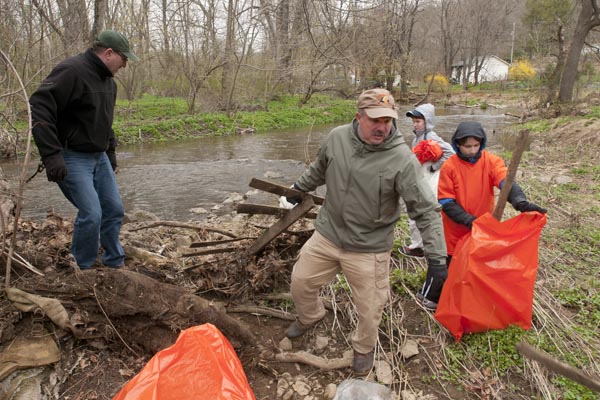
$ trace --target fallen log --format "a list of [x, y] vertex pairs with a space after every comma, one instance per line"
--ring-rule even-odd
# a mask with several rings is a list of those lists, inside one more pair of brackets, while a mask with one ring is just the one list
[[126, 270], [103, 269], [101, 270], [85, 270], [75, 274], [60, 275], [51, 279], [39, 277], [23, 282], [19, 288], [26, 292], [59, 299], [71, 316], [77, 315], [77, 330], [86, 333], [78, 338], [85, 339], [89, 337], [103, 337], [110, 342], [123, 342], [135, 349], [140, 347], [149, 352], [154, 353], [174, 343], [180, 330], [191, 326], [207, 323], [215, 325], [234, 345], [247, 344], [254, 346], [259, 342], [245, 325], [228, 315], [223, 305], [195, 295], [180, 287], [160, 282], [140, 273]]

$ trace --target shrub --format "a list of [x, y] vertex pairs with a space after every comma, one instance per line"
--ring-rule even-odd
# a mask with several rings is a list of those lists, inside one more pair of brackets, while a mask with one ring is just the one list
[[[431, 88], [432, 91], [440, 91], [445, 92], [447, 89], [449, 84], [448, 80], [444, 75], [437, 73], [433, 76], [433, 82]], [[428, 74], [424, 77], [424, 81], [427, 86], [430, 83], [432, 78], [432, 74]]]
[[525, 60], [518, 61], [509, 68], [509, 79], [517, 81], [531, 80], [537, 75], [534, 69], [531, 65], [529, 61]]

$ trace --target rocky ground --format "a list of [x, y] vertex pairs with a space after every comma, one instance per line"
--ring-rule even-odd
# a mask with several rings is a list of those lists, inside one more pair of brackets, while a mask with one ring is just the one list
[[[17, 308], [6, 291], [0, 297], [0, 337], [3, 363], [2, 399], [111, 399], [159, 350], [173, 344], [180, 330], [207, 321], [217, 326], [234, 345], [256, 399], [331, 399], [337, 385], [353, 376], [348, 362], [349, 338], [357, 317], [342, 280], [334, 282], [322, 291], [329, 313], [315, 329], [293, 343], [285, 338], [285, 329], [294, 317], [289, 293], [289, 276], [299, 248], [310, 235], [311, 220], [300, 220], [256, 257], [246, 256], [245, 250], [261, 232], [275, 221], [272, 217], [240, 215], [232, 210], [238, 197], [225, 204], [232, 211], [198, 224], [193, 221], [161, 221], [151, 214], [131, 211], [121, 232], [128, 256], [125, 270], [117, 271], [99, 268], [82, 272], [75, 271], [68, 251], [72, 222], [58, 215], [50, 215], [42, 222], [20, 221], [14, 229], [10, 222], [4, 225], [6, 243], [15, 238], [11, 272], [3, 277], [3, 284], [46, 299], [58, 299], [67, 314], [55, 320], [46, 312]], [[546, 395], [541, 383], [522, 371], [503, 378], [475, 369], [466, 383], [448, 383], [444, 349], [452, 343], [452, 337], [414, 299], [414, 284], [395, 280], [392, 300], [385, 312], [376, 353], [376, 368], [365, 380], [386, 385], [398, 399], [517, 398], [561, 398], [551, 387]], [[597, 183], [572, 173], [577, 163], [599, 161], [596, 149], [600, 144], [598, 120], [578, 120], [562, 124], [556, 122], [549, 131], [532, 135], [533, 141], [522, 164], [519, 178], [531, 198], [549, 209], [549, 225], [586, 221], [589, 217], [578, 204], [565, 204], [553, 193], [552, 186], [576, 183], [587, 193], [585, 209], [598, 206]], [[35, 361], [17, 356], [43, 338], [55, 344], [54, 354]], [[540, 277], [547, 280], [556, 249], [546, 241], [540, 244]], [[394, 257], [392, 269], [401, 272], [422, 272], [426, 268], [422, 260]], [[189, 255], [212, 247], [192, 247], [197, 243], [237, 239], [221, 246], [232, 251], [203, 255]], [[502, 105], [501, 97], [485, 101]], [[399, 229], [399, 240], [408, 234]], [[543, 381], [551, 386], [547, 372]]]

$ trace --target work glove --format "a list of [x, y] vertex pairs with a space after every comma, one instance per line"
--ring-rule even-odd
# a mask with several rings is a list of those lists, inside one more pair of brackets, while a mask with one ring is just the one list
[[527, 201], [523, 201], [519, 203], [515, 206], [515, 210], [522, 212], [528, 212], [535, 211], [543, 214], [547, 213], [547, 210], [533, 203], [531, 203]]
[[117, 162], [116, 153], [113, 151], [107, 151], [106, 153], [109, 159], [113, 171], [116, 171], [118, 164], [117, 166]]
[[[302, 202], [303, 198], [301, 195], [293, 195], [291, 196], [286, 196], [286, 200], [287, 202], [292, 204], [295, 205]], [[296, 183], [295, 183], [290, 187], [297, 190], [302, 191]]]
[[68, 173], [67, 167], [65, 163], [63, 155], [60, 152], [46, 157], [43, 160], [46, 171], [48, 181], [55, 182], [60, 182], [64, 180]]
[[421, 294], [426, 298], [431, 301], [438, 303], [444, 283], [448, 275], [448, 270], [447, 266], [444, 262], [440, 263], [439, 261], [428, 259], [428, 266], [425, 281], [421, 290]]

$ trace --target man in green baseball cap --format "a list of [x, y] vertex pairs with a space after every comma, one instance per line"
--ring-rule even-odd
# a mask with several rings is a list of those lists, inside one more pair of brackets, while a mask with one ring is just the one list
[[97, 256], [102, 247], [101, 265], [112, 268], [124, 267], [125, 256], [119, 237], [124, 211], [116, 179], [117, 165], [115, 134], [112, 127], [117, 90], [114, 76], [121, 68], [125, 68], [128, 60], [139, 61], [132, 51], [128, 40], [121, 34], [111, 29], [101, 32], [88, 50], [58, 63], [30, 98], [33, 127], [32, 132], [49, 181], [56, 182], [65, 196], [78, 210], [74, 223], [71, 250], [78, 268], [83, 270], [98, 266]]
[[95, 46], [99, 46], [103, 47], [107, 49], [109, 48], [118, 53], [125, 56], [128, 60], [135, 61], [139, 61], [138, 57], [131, 51], [128, 39], [120, 33], [113, 30], [103, 30], [98, 36], [98, 37], [94, 43]]

